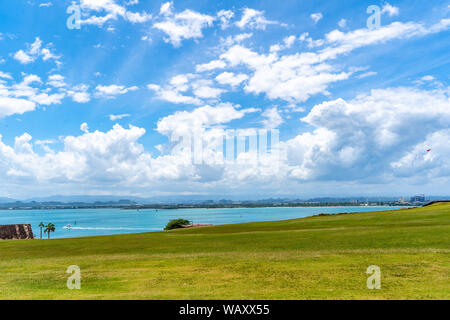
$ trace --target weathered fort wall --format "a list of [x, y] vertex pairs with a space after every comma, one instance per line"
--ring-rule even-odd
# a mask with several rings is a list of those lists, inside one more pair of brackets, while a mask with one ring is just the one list
[[18, 224], [14, 225], [0, 225], [0, 240], [8, 240], [29, 239], [34, 239], [32, 229], [30, 224]]

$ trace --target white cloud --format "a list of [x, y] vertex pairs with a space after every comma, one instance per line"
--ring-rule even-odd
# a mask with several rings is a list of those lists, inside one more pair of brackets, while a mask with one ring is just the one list
[[57, 88], [65, 87], [66, 85], [65, 81], [64, 83], [64, 78], [62, 75], [58, 74], [53, 74], [48, 77], [48, 81], [47, 84]]
[[[70, 88], [65, 82], [63, 76], [59, 74], [53, 74], [49, 75], [47, 83], [44, 84], [40, 77], [34, 74], [23, 74], [23, 80], [19, 83], [14, 83], [12, 78], [9, 74], [0, 72], [0, 78], [6, 79], [0, 82], [0, 98], [2, 102], [0, 109], [0, 117], [4, 117], [16, 114], [22, 114], [25, 112], [36, 110], [38, 105], [50, 105], [61, 104], [63, 99], [70, 96], [76, 102], [84, 103], [89, 101], [88, 86], [84, 85], [75, 86]], [[8, 81], [13, 82], [8, 84]]]
[[369, 72], [365, 72], [358, 75], [357, 78], [360, 79], [366, 78], [372, 76], [377, 75], [377, 72], [373, 71], [367, 71]]
[[222, 69], [226, 67], [226, 63], [224, 61], [220, 60], [214, 60], [212, 61], [204, 64], [200, 64], [196, 66], [196, 71], [199, 72], [210, 71], [216, 69]]
[[36, 105], [34, 102], [23, 99], [21, 99], [5, 97], [0, 96], [0, 119], [4, 117], [9, 116], [15, 114], [22, 114], [26, 112], [35, 110]]
[[132, 116], [129, 114], [121, 114], [115, 115], [111, 114], [110, 116], [109, 114], [109, 119], [112, 121], [120, 120], [124, 118]]
[[192, 97], [181, 94], [179, 89], [171, 86], [163, 88], [161, 86], [154, 84], [148, 84], [147, 87], [148, 89], [156, 92], [157, 98], [163, 100], [174, 103], [179, 104], [184, 104], [199, 105], [201, 104], [201, 100], [197, 98]]
[[310, 15], [310, 17], [316, 25], [318, 22], [319, 21], [323, 18], [323, 17], [322, 13], [314, 13]]
[[301, 120], [314, 127], [314, 131], [302, 134], [293, 139], [286, 142], [288, 150], [288, 159], [292, 169], [291, 176], [303, 180], [316, 179], [361, 180], [374, 178], [385, 179], [391, 165], [411, 152], [411, 148], [420, 143], [424, 143], [426, 138], [434, 133], [447, 128], [446, 124], [450, 119], [450, 103], [448, 92], [440, 90], [424, 91], [413, 88], [391, 88], [380, 90], [372, 90], [370, 94], [359, 96], [349, 102], [339, 99], [316, 105], [306, 117]]
[[53, 94], [41, 93], [28, 98], [32, 101], [37, 103], [41, 105], [61, 104], [62, 100], [65, 96], [65, 93], [59, 93]]
[[178, 47], [181, 45], [182, 40], [187, 39], [197, 39], [203, 37], [202, 29], [213, 25], [214, 17], [196, 12], [188, 9], [176, 14], [173, 14], [172, 9], [172, 5], [167, 8], [167, 2], [161, 6], [161, 11], [164, 18], [161, 22], [154, 23], [153, 27], [162, 31], [168, 35], [168, 38], [164, 38], [166, 42], [170, 42], [173, 46]]
[[107, 184], [126, 180], [130, 183], [143, 177], [148, 177], [151, 164], [147, 162], [148, 155], [143, 154], [143, 147], [136, 141], [145, 133], [144, 129], [131, 126], [127, 130], [118, 125], [114, 126], [112, 130], [104, 133], [99, 131], [87, 132], [87, 124], [81, 127], [85, 129], [84, 134], [78, 137], [69, 136], [64, 138], [64, 151], [54, 152], [48, 152], [42, 156], [33, 152], [30, 142], [32, 138], [27, 134], [17, 138], [13, 149], [0, 141], [0, 177], [9, 181], [26, 178], [32, 181], [38, 181], [43, 184], [50, 182], [81, 183], [86, 182], [90, 184], [94, 183]]
[[160, 11], [160, 15], [166, 15], [164, 16], [171, 15], [172, 15], [173, 7], [174, 7], [173, 2], [166, 2], [161, 5]]
[[[163, 87], [155, 84], [148, 84], [147, 88], [156, 92], [157, 98], [163, 100], [174, 103], [181, 104], [202, 105], [202, 99], [216, 99], [227, 90], [213, 87], [213, 80], [201, 79], [195, 74], [181, 74], [175, 76], [170, 79], [169, 84]], [[188, 95], [190, 89], [192, 96]], [[203, 66], [199, 68], [202, 70]]]
[[423, 81], [427, 81], [427, 82], [435, 80], [434, 76], [428, 75], [424, 76], [420, 79]]
[[[0, 180], [9, 182], [22, 181], [36, 182], [27, 185], [51, 185], [57, 182], [66, 185], [97, 187], [105, 190], [129, 188], [138, 183], [140, 188], [144, 186], [174, 190], [178, 182], [184, 184], [184, 190], [217, 187], [252, 188], [270, 180], [272, 190], [288, 191], [292, 186], [323, 181], [330, 185], [339, 180], [338, 191], [347, 182], [360, 187], [362, 183], [376, 181], [384, 186], [394, 179], [397, 185], [404, 179], [408, 183], [417, 179], [448, 179], [450, 175], [450, 154], [449, 139], [450, 103], [449, 90], [420, 90], [416, 88], [407, 87], [375, 90], [348, 101], [338, 99], [318, 104], [302, 120], [312, 129], [279, 144], [281, 152], [278, 161], [273, 154], [260, 155], [257, 166], [253, 165], [252, 150], [241, 153], [235, 161], [215, 162], [222, 151], [221, 147], [227, 124], [234, 120], [242, 119], [247, 113], [260, 111], [256, 109], [241, 109], [230, 104], [200, 107], [190, 111], [179, 111], [158, 121], [156, 131], [168, 138], [173, 148], [158, 147], [164, 155], [152, 157], [138, 141], [146, 133], [143, 128], [134, 127], [124, 128], [117, 124], [107, 132], [89, 130], [87, 123], [81, 125], [82, 135], [64, 137], [62, 151], [53, 151], [46, 143], [45, 154], [34, 153], [32, 145], [32, 137], [26, 133], [16, 138], [14, 146], [8, 146], [0, 139]], [[179, 145], [181, 137], [194, 137], [198, 135], [203, 139], [204, 164], [194, 164], [191, 152]], [[273, 106], [261, 115], [266, 118], [264, 124], [268, 129], [278, 127], [283, 121], [277, 108]], [[249, 128], [238, 131], [244, 136], [254, 134], [255, 129]], [[422, 153], [425, 147], [433, 150], [413, 161], [418, 153]]]
[[127, 12], [126, 14], [127, 20], [133, 23], [143, 23], [152, 19], [153, 18], [152, 15], [144, 12], [143, 13], [135, 12]]
[[224, 47], [230, 47], [236, 44], [240, 44], [241, 43], [245, 40], [251, 38], [253, 35], [253, 33], [241, 33], [243, 34], [239, 34], [232, 36], [228, 36], [225, 38], [221, 38], [221, 46]]
[[96, 96], [101, 97], [109, 98], [113, 98], [118, 95], [122, 95], [125, 94], [130, 91], [134, 91], [138, 90], [138, 86], [126, 87], [122, 85], [118, 85], [112, 84], [114, 85], [106, 85], [108, 86], [100, 85], [96, 86]]
[[[346, 80], [356, 71], [352, 67], [347, 71], [336, 65], [332, 65], [330, 61], [361, 47], [382, 43], [392, 40], [423, 36], [432, 33], [436, 33], [450, 28], [450, 19], [443, 19], [439, 23], [429, 26], [410, 22], [406, 23], [395, 22], [389, 25], [372, 30], [366, 28], [347, 32], [335, 30], [325, 35], [325, 39], [311, 40], [306, 33], [298, 38], [309, 43], [314, 47], [323, 47], [315, 51], [284, 55], [278, 53], [287, 45], [292, 43], [292, 38], [286, 38], [284, 44], [278, 44], [276, 47], [272, 46], [270, 54], [260, 54], [241, 45], [235, 45], [227, 49], [224, 53], [220, 55], [220, 59], [228, 63], [229, 67], [245, 66], [250, 70], [248, 83], [244, 88], [246, 92], [258, 94], [265, 93], [269, 99], [282, 99], [292, 103], [304, 102], [314, 95], [320, 94], [327, 95], [329, 85], [335, 82]], [[364, 76], [374, 75], [369, 73]]]
[[12, 79], [12, 76], [8, 73], [7, 73], [0, 71], [0, 78], [11, 79]]
[[85, 133], [89, 133], [89, 128], [87, 123], [82, 123], [80, 127], [80, 130]]
[[384, 14], [384, 13], [388, 13], [389, 16], [395, 16], [399, 14], [399, 8], [391, 5], [389, 3], [385, 3], [385, 4], [382, 9], [381, 13]]
[[338, 22], [338, 26], [341, 28], [346, 28], [347, 26], [347, 21], [346, 19], [342, 19]]
[[36, 37], [34, 42], [31, 44], [27, 44], [28, 49], [26, 51], [22, 50], [17, 51], [14, 55], [14, 59], [18, 61], [22, 64], [28, 64], [35, 61], [37, 58], [41, 57], [43, 61], [51, 60], [51, 59], [55, 60], [57, 65], [61, 64], [60, 60], [59, 62], [60, 57], [51, 52], [50, 47], [52, 45], [48, 44], [46, 47], [42, 47], [42, 42], [39, 37]]
[[68, 94], [72, 97], [73, 101], [80, 103], [86, 103], [90, 101], [90, 94], [86, 92], [81, 91], [79, 92], [73, 92], [73, 91]]
[[53, 3], [51, 2], [45, 2], [47, 3], [43, 3], [39, 4], [39, 7], [49, 7], [53, 6]]
[[196, 96], [203, 99], [209, 99], [218, 98], [221, 94], [225, 92], [225, 90], [208, 86], [209, 85], [199, 85], [193, 88], [193, 90], [195, 95]]
[[239, 85], [244, 81], [248, 79], [248, 76], [245, 74], [239, 73], [241, 74], [235, 74], [231, 72], [223, 72], [216, 77], [216, 81], [220, 83], [220, 84], [224, 84], [229, 85], [234, 87]]
[[230, 25], [230, 21], [234, 16], [234, 12], [230, 10], [220, 10], [217, 14], [217, 16], [219, 19], [221, 23], [221, 28], [222, 30], [228, 28]]
[[[35, 110], [38, 105], [43, 105], [60, 104], [62, 99], [66, 96], [64, 92], [51, 94], [48, 90], [41, 90], [39, 87], [42, 83], [41, 79], [37, 75], [31, 74], [24, 74], [22, 82], [10, 85], [0, 84], [0, 97], [1, 101], [0, 112], [0, 117], [4, 117], [16, 114], [22, 114], [26, 112]], [[12, 80], [12, 78], [8, 78], [8, 80]], [[37, 85], [38, 87], [34, 87], [33, 85]]]
[[291, 102], [295, 101], [302, 102], [307, 100], [312, 95], [326, 92], [328, 84], [346, 79], [352, 74], [349, 72], [334, 72], [334, 68], [327, 64], [323, 63], [316, 63], [310, 59], [311, 55], [306, 53], [290, 55], [279, 57], [274, 53], [267, 55], [262, 55], [241, 46], [233, 46], [220, 57], [226, 60], [233, 66], [243, 64], [253, 71], [245, 88], [247, 92], [258, 94], [265, 92], [270, 99], [275, 99], [279, 98]]
[[[79, 22], [83, 24], [102, 26], [106, 23], [110, 21], [116, 20], [120, 17], [132, 23], [143, 23], [152, 19], [152, 15], [145, 12], [133, 12], [129, 11], [123, 6], [117, 4], [115, 0], [81, 0], [80, 5], [83, 13], [82, 15], [87, 17]], [[139, 2], [131, 1], [125, 5], [131, 5], [136, 4]], [[102, 16], [98, 16], [94, 14], [101, 12], [105, 14]]]
[[265, 128], [270, 129], [274, 129], [278, 127], [283, 123], [283, 119], [279, 113], [277, 107], [273, 107], [264, 111], [261, 115], [266, 118], [263, 122]]
[[190, 134], [195, 131], [202, 130], [205, 128], [215, 125], [227, 123], [233, 120], [241, 118], [245, 116], [245, 110], [239, 110], [229, 103], [223, 103], [215, 107], [207, 106], [200, 107], [191, 112], [185, 111], [179, 111], [158, 121], [157, 128], [158, 132], [169, 137], [173, 137], [176, 139]]
[[269, 50], [271, 53], [274, 52], [278, 52], [285, 49], [291, 48], [295, 41], [296, 41], [296, 37], [293, 35], [286, 37], [283, 40], [283, 44], [276, 44], [271, 46]]
[[85, 84], [81, 84], [73, 87], [65, 92], [71, 97], [74, 102], [81, 103], [86, 103], [90, 101], [90, 94], [87, 92], [89, 88], [89, 86]]
[[429, 26], [425, 26], [421, 24], [410, 22], [405, 23], [397, 22], [371, 30], [366, 28], [352, 31], [346, 33], [336, 30], [326, 34], [325, 39], [330, 46], [322, 50], [318, 58], [322, 60], [335, 58], [337, 55], [347, 53], [357, 48], [365, 46], [383, 43], [396, 39], [405, 39], [423, 36], [434, 33], [437, 33], [450, 28], [450, 19], [443, 19], [436, 24]]
[[35, 59], [27, 54], [22, 50], [18, 50], [14, 55], [14, 59], [15, 59], [21, 63], [23, 64], [27, 64], [33, 62]]
[[264, 11], [260, 11], [253, 9], [249, 8], [245, 8], [242, 15], [241, 20], [240, 20], [235, 23], [238, 27], [242, 29], [247, 28], [266, 30], [265, 29], [267, 25], [280, 24], [276, 21], [271, 21], [266, 19], [264, 15]]

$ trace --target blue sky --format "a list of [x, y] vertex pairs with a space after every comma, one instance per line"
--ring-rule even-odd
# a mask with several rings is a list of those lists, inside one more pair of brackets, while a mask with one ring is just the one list
[[[450, 156], [449, 49], [450, 1], [283, 1], [283, 5], [276, 1], [188, 1], [86, 0], [74, 1], [18, 0], [0, 2], [0, 195], [19, 198], [57, 194], [107, 194], [148, 196], [170, 194], [215, 194], [249, 196], [400, 195], [417, 193], [449, 194]], [[245, 148], [224, 160], [223, 137], [232, 131], [245, 140]], [[279, 132], [279, 143], [269, 141], [268, 152], [251, 149], [249, 139], [258, 133]], [[202, 141], [202, 161], [193, 159], [194, 148], [179, 143], [199, 136]], [[371, 15], [366, 9], [371, 5], [378, 5], [380, 24], [372, 27], [367, 21]], [[80, 28], [69, 28], [67, 20], [78, 22]], [[80, 19], [70, 20], [71, 14], [79, 9]]]

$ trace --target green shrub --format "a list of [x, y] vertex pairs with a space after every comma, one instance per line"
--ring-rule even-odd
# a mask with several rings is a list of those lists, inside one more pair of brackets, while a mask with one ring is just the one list
[[181, 219], [170, 220], [169, 222], [166, 226], [164, 230], [170, 230], [174, 229], [181, 228], [185, 225], [187, 225], [191, 224], [191, 222], [187, 220]]

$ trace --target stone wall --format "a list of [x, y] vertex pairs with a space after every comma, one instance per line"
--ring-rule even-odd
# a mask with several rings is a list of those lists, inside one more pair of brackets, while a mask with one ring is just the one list
[[8, 240], [29, 239], [34, 239], [32, 229], [30, 224], [19, 224], [15, 225], [0, 225], [0, 240]]

